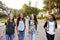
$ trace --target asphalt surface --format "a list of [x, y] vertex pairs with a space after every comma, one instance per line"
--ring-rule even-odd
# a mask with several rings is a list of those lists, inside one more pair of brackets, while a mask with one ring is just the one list
[[[38, 26], [36, 34], [36, 40], [47, 40], [46, 37], [45, 31], [43, 27], [44, 23], [42, 22], [38, 22]], [[5, 29], [5, 25], [1, 24], [0, 25], [0, 40], [5, 40], [5, 33], [3, 33], [4, 29]], [[29, 31], [28, 27], [29, 29], [28, 22], [26, 20], [26, 27], [25, 36], [25, 40], [29, 40], [29, 36], [28, 29]], [[57, 29], [56, 31], [55, 40], [60, 40], [60, 29]], [[14, 36], [14, 40], [18, 40], [18, 38], [17, 34], [15, 38]]]

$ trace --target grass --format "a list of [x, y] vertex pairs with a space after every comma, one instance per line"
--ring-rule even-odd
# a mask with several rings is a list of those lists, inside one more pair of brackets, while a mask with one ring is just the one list
[[5, 23], [6, 19], [2, 18], [0, 19], [0, 23]]
[[[5, 23], [7, 19], [5, 16], [4, 18], [0, 18], [0, 23]], [[16, 22], [16, 19], [15, 20]]]
[[5, 23], [7, 18], [6, 15], [5, 17], [1, 17], [0, 19], [0, 23]]

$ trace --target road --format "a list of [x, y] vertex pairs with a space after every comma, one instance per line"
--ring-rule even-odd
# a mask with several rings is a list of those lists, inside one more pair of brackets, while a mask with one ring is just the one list
[[[48, 40], [46, 38], [45, 31], [43, 27], [44, 23], [42, 22], [38, 22], [38, 29], [36, 35], [36, 40]], [[3, 26], [0, 25], [0, 40], [5, 40], [5, 37], [4, 33], [2, 33], [5, 27], [2, 25]], [[25, 40], [29, 40], [28, 27], [28, 23], [26, 23], [27, 27], [26, 25], [25, 37]], [[55, 40], [60, 40], [60, 29], [57, 29], [56, 32]], [[17, 35], [14, 39], [14, 40], [18, 40], [18, 39]], [[1, 36], [2, 34], [3, 36], [2, 38]]]

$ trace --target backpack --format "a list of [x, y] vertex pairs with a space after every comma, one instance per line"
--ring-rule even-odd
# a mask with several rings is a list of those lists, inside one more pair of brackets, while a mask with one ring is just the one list
[[[47, 23], [48, 27], [49, 27], [49, 20]], [[56, 21], [54, 21], [54, 25], [56, 25]]]

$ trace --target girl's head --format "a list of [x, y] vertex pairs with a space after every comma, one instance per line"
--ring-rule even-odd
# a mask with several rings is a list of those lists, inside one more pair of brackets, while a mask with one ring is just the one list
[[34, 18], [34, 14], [32, 14], [30, 18], [32, 19], [30, 20], [34, 20], [35, 16]]
[[24, 18], [23, 13], [19, 13], [18, 16], [17, 21], [17, 25], [18, 25], [20, 20], [24, 21]]
[[10, 16], [10, 20], [13, 20], [14, 17], [13, 14], [8, 15]]
[[20, 19], [23, 19], [23, 14], [21, 12], [19, 15]]
[[8, 17], [7, 21], [10, 22], [10, 21], [14, 21], [14, 15], [13, 14], [9, 14]]
[[56, 21], [56, 19], [54, 15], [52, 14], [51, 13], [48, 17], [48, 20], [52, 21]]
[[36, 24], [37, 22], [37, 18], [35, 14], [33, 14], [30, 16], [30, 20], [34, 20]]
[[18, 16], [18, 20], [22, 20], [21, 19], [23, 20], [24, 18], [23, 13], [19, 13]]

